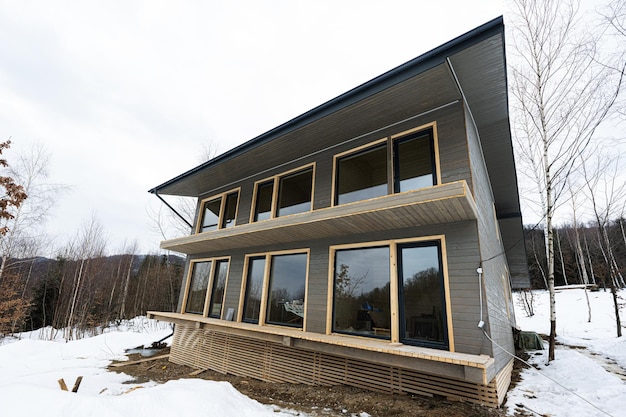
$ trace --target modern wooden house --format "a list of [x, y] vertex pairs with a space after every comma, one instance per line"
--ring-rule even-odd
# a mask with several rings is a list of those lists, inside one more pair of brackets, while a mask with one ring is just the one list
[[514, 315], [510, 288], [528, 286], [519, 201], [508, 114], [503, 18], [497, 18], [277, 127], [151, 190], [156, 195], [196, 196], [199, 205], [190, 235], [161, 242], [161, 248], [187, 254], [186, 272], [178, 312], [149, 312], [151, 317], [176, 323], [170, 361], [268, 381], [324, 385], [345, 384], [381, 391], [436, 395], [495, 406], [502, 403], [509, 384], [513, 360], [501, 347], [513, 352]]

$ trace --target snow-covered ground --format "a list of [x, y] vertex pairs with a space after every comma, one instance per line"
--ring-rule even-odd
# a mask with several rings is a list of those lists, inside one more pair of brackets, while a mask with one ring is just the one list
[[[128, 382], [133, 380], [130, 376], [107, 371], [106, 367], [113, 360], [125, 359], [124, 350], [149, 344], [171, 334], [171, 328], [165, 323], [161, 324], [144, 318], [138, 318], [119, 327], [107, 329], [103, 334], [65, 343], [58, 332], [51, 331], [23, 333], [18, 339], [0, 339], [0, 416], [92, 417], [112, 417], [123, 416], [141, 417], [172, 416], [180, 415], [183, 410], [185, 415], [219, 417], [291, 417], [297, 413], [261, 404], [241, 394], [230, 383], [190, 379], [171, 381], [164, 384], [149, 383], [140, 385]], [[57, 382], [62, 377], [70, 390], [78, 376], [84, 377], [77, 393], [61, 391]], [[55, 341], [41, 340], [42, 335], [48, 340], [51, 336]]]
[[[588, 292], [591, 309], [591, 322], [588, 322], [588, 309], [583, 288], [557, 291], [556, 298], [557, 320], [557, 343], [554, 360], [547, 365], [547, 342], [545, 351], [531, 352], [530, 362], [539, 370], [527, 369], [522, 372], [522, 382], [508, 393], [506, 405], [509, 414], [513, 415], [516, 409], [530, 411], [538, 415], [565, 417], [570, 416], [626, 416], [626, 328], [622, 329], [625, 335], [617, 339], [613, 301], [610, 292]], [[516, 297], [516, 315], [518, 326], [523, 330], [535, 331], [544, 334], [549, 334], [549, 301], [547, 292], [538, 290], [535, 294], [535, 315], [528, 318]], [[626, 292], [621, 290], [620, 295], [622, 325], [626, 325], [626, 314], [623, 305]]]
[[[0, 416], [46, 416], [50, 417], [121, 416], [168, 416], [184, 414], [214, 417], [284, 417], [303, 414], [261, 404], [239, 393], [228, 383], [191, 379], [172, 381], [162, 384], [151, 383], [135, 384], [130, 376], [106, 371], [110, 361], [124, 359], [125, 350], [154, 342], [172, 333], [169, 325], [141, 318], [105, 330], [98, 335], [68, 342], [63, 341], [62, 334], [51, 329], [21, 334], [19, 338], [0, 339]], [[547, 351], [532, 353], [530, 361], [540, 370], [527, 369], [522, 372], [522, 382], [509, 392], [506, 404], [507, 411], [511, 416], [518, 410], [554, 417], [577, 416], [626, 416], [626, 337], [616, 338], [612, 299], [609, 292], [589, 293], [592, 311], [592, 322], [587, 322], [587, 306], [582, 288], [559, 291], [557, 295], [557, 323], [558, 343], [555, 360], [546, 366]], [[535, 316], [527, 317], [516, 299], [517, 322], [522, 329], [547, 334], [549, 329], [547, 293], [538, 290], [535, 294]], [[78, 393], [60, 391], [57, 381], [62, 377], [70, 388], [78, 376], [84, 376]], [[625, 323], [626, 315], [622, 308], [622, 319]]]

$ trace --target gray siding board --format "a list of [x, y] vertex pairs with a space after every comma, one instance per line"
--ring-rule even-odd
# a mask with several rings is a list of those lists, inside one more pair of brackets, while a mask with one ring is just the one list
[[[514, 316], [507, 316], [507, 310], [512, 308], [511, 303], [507, 304], [507, 299], [510, 295], [507, 286], [510, 278], [507, 272], [506, 256], [497, 256], [504, 253], [504, 248], [498, 233], [493, 206], [494, 200], [478, 134], [471, 122], [471, 118], [466, 108], [467, 136], [470, 164], [472, 169], [473, 185], [473, 192], [479, 213], [477, 225], [480, 242], [480, 248], [482, 261], [481, 266], [483, 270], [483, 289], [484, 293], [483, 302], [487, 309], [485, 329], [498, 344], [514, 351], [512, 329], [515, 325]], [[496, 372], [502, 369], [510, 361], [493, 345], [490, 354], [494, 357], [496, 364]]]
[[240, 293], [243, 276], [243, 255], [239, 254], [232, 254], [230, 263], [223, 309], [223, 314], [224, 316], [229, 308], [234, 308], [234, 321], [237, 317], [239, 312], [238, 310], [239, 306], [239, 293]]
[[306, 326], [307, 331], [321, 333], [325, 333], [326, 329], [326, 318], [328, 285], [328, 250], [326, 245], [322, 245], [316, 242], [311, 245], [310, 253], [309, 272], [308, 280]]

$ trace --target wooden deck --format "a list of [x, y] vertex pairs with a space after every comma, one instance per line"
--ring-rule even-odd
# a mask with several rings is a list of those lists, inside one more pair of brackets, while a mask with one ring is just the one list
[[358, 234], [365, 231], [372, 232], [399, 229], [423, 225], [447, 223], [477, 219], [476, 204], [465, 181], [456, 181], [437, 186], [361, 201], [263, 221], [241, 225], [231, 228], [202, 233], [168, 240], [161, 243], [161, 248], [191, 255], [214, 251], [219, 251], [256, 246], [277, 244]]

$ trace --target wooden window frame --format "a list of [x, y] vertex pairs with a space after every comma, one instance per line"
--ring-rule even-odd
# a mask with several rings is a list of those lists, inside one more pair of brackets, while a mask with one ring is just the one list
[[[311, 207], [308, 212], [313, 211], [313, 207], [315, 192], [315, 185], [316, 163], [314, 162], [286, 171], [282, 172], [273, 176], [265, 178], [254, 183], [254, 189], [252, 199], [252, 203], [249, 221], [251, 223], [260, 222], [274, 219], [280, 217], [286, 217], [303, 213], [297, 213], [280, 216], [277, 215], [278, 209], [278, 203], [280, 182], [282, 178], [302, 172], [311, 169], [312, 173], [311, 188]], [[259, 220], [255, 220], [255, 215], [257, 207], [257, 199], [259, 186], [271, 182], [273, 183], [272, 193], [272, 199], [269, 219]]]
[[[228, 275], [230, 271], [231, 259], [230, 255], [224, 257], [214, 257], [194, 259], [190, 261], [188, 270], [187, 272], [185, 288], [181, 310], [182, 314], [192, 314], [196, 316], [208, 317], [209, 305], [213, 287], [213, 283], [216, 267], [216, 261], [226, 260], [228, 264], [227, 274], [223, 300], [225, 297], [226, 291], [228, 284]], [[211, 268], [209, 274], [209, 279], [207, 285], [207, 291], [205, 297], [203, 312], [201, 315], [196, 313], [187, 313], [187, 304], [189, 296], [189, 291], [194, 270], [195, 264], [203, 262], [211, 262]], [[220, 320], [224, 313], [224, 308], [222, 308]]]
[[444, 302], [442, 306], [445, 310], [448, 343], [447, 350], [451, 352], [455, 351], [450, 294], [450, 287], [448, 269], [446, 242], [445, 235], [432, 235], [413, 238], [384, 240], [335, 245], [329, 247], [328, 283], [327, 300], [326, 335], [341, 335], [347, 337], [371, 338], [367, 336], [349, 335], [333, 332], [334, 290], [335, 260], [335, 255], [338, 250], [388, 246], [390, 255], [390, 299], [391, 338], [387, 341], [392, 345], [402, 345], [400, 338], [400, 326], [399, 317], [400, 309], [398, 267], [398, 246], [406, 244], [432, 242], [438, 242], [441, 249], [441, 260], [443, 280]]
[[[241, 194], [241, 186], [233, 189], [205, 198], [200, 201], [199, 208], [198, 219], [196, 223], [195, 232], [196, 234], [203, 233], [202, 228], [205, 212], [205, 205], [208, 203], [221, 198], [219, 216], [216, 230], [224, 229], [223, 225], [227, 196], [234, 193], [237, 193], [237, 201], [235, 213], [234, 223], [232, 227], [236, 226]], [[208, 233], [215, 230], [207, 231]]]
[[[342, 158], [362, 152], [378, 146], [382, 143], [386, 143], [387, 153], [387, 195], [394, 194], [396, 180], [394, 146], [397, 141], [401, 141], [408, 136], [424, 131], [431, 130], [432, 134], [433, 148], [434, 172], [436, 181], [435, 185], [441, 184], [441, 166], [440, 162], [437, 126], [437, 122], [433, 121], [401, 132], [378, 139], [348, 150], [338, 153], [333, 156], [331, 206], [337, 206], [338, 196], [338, 162]], [[344, 204], [350, 204], [359, 203], [357, 201]], [[380, 198], [385, 196], [375, 197]]]
[[[247, 281], [250, 262], [251, 259], [264, 257], [265, 260], [261, 301], [259, 314], [258, 325], [264, 327], [292, 328], [295, 330], [306, 331], [307, 320], [309, 279], [310, 261], [310, 248], [300, 248], [287, 250], [257, 253], [245, 255], [244, 266], [240, 291], [237, 319], [237, 322], [244, 322], [244, 312]], [[271, 270], [272, 256], [288, 255], [290, 254], [306, 254], [307, 259], [306, 264], [305, 290], [304, 299], [304, 315], [302, 328], [293, 327], [267, 322], [267, 305], [269, 294], [269, 285]]]

